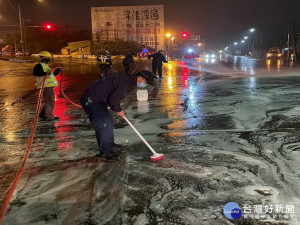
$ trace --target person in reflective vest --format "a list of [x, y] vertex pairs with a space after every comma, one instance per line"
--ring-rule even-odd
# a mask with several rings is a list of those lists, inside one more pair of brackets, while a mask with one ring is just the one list
[[112, 66], [112, 61], [108, 51], [107, 52], [106, 50], [104, 54], [97, 57], [97, 61], [99, 62], [100, 68], [100, 78], [104, 76], [105, 76], [109, 75], [111, 64]]
[[43, 94], [43, 96], [45, 104], [40, 112], [39, 117], [47, 121], [59, 120], [57, 119], [59, 118], [55, 117], [54, 117], [53, 113], [55, 102], [55, 100], [54, 87], [58, 86], [58, 83], [55, 77], [56, 76], [64, 69], [62, 67], [58, 67], [52, 70], [51, 69], [48, 64], [49, 63], [52, 56], [48, 51], [43, 51], [39, 53], [39, 56], [41, 60], [38, 64], [35, 65], [33, 70], [33, 74], [35, 77], [35, 84], [37, 89], [40, 89], [45, 75], [49, 74], [48, 75], [46, 79]]

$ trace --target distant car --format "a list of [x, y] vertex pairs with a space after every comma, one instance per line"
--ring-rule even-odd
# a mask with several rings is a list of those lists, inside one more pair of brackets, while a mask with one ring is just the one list
[[274, 58], [280, 58], [284, 55], [283, 54], [276, 52], [268, 52], [266, 55], [267, 59]]
[[211, 58], [216, 58], [216, 55], [214, 51], [209, 51], [205, 53], [204, 56], [207, 60], [207, 58], [213, 59]]
[[266, 53], [266, 57], [267, 59], [274, 58], [279, 58], [283, 57], [283, 55], [280, 51], [280, 48], [278, 47], [274, 47], [272, 48], [269, 49], [269, 52]]

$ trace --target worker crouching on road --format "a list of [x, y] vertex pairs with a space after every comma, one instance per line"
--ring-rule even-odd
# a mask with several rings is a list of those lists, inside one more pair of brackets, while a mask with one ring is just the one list
[[59, 118], [53, 116], [53, 112], [55, 104], [55, 98], [54, 87], [58, 86], [58, 83], [55, 77], [56, 76], [64, 69], [62, 67], [58, 67], [52, 70], [51, 69], [48, 64], [49, 63], [52, 56], [48, 51], [43, 51], [39, 53], [39, 56], [41, 60], [38, 64], [35, 65], [33, 70], [33, 74], [35, 77], [36, 87], [37, 89], [41, 89], [44, 77], [44, 76], [48, 74], [47, 78], [46, 79], [44, 87], [43, 96], [45, 104], [41, 111], [40, 112], [39, 117], [45, 119], [43, 120], [49, 121], [58, 120]]
[[100, 153], [100, 158], [107, 160], [117, 160], [120, 153], [120, 150], [114, 142], [113, 126], [115, 125], [107, 107], [109, 106], [111, 110], [115, 112], [117, 116], [124, 118], [125, 114], [120, 105], [121, 100], [125, 98], [125, 96], [137, 87], [144, 87], [148, 84], [154, 86], [154, 79], [156, 76], [149, 71], [143, 71], [136, 74], [131, 74], [119, 73], [99, 79], [88, 88], [80, 100], [81, 104], [89, 118], [95, 131]]
[[112, 61], [108, 51], [105, 51], [105, 53], [97, 57], [97, 61], [99, 62], [100, 68], [100, 78], [104, 76], [105, 76], [109, 75], [111, 64], [112, 66]]

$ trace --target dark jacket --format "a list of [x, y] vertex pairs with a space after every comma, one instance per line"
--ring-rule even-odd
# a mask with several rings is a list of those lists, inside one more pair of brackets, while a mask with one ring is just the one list
[[[97, 61], [100, 63], [100, 67], [103, 66], [108, 66], [112, 65], [112, 61], [111, 56], [107, 55], [101, 55], [97, 57]], [[103, 59], [105, 60], [102, 60]]]
[[122, 111], [120, 104], [121, 100], [125, 98], [127, 94], [136, 88], [137, 83], [137, 79], [136, 75], [130, 75], [123, 73], [119, 73], [108, 76], [103, 77], [94, 83], [86, 90], [84, 94], [81, 98], [81, 102], [83, 101], [85, 102], [89, 97], [94, 103], [99, 103], [101, 102], [105, 104], [110, 106], [113, 111], [118, 112]]
[[133, 56], [131, 55], [127, 55], [123, 60], [123, 64], [126, 64], [135, 63], [134, 60]]
[[152, 63], [153, 64], [162, 65], [162, 62], [168, 63], [164, 56], [160, 53], [155, 53], [155, 54], [148, 56], [148, 60], [149, 59], [153, 58]]

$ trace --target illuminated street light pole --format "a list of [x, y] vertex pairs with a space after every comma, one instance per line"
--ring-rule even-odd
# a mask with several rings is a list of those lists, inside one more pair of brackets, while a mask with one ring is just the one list
[[173, 46], [175, 37], [173, 36], [171, 39], [172, 43], [171, 41], [171, 60], [174, 60], [174, 53], [173, 55], [174, 48], [174, 44]]
[[[254, 55], [258, 56], [255, 54], [255, 42], [253, 36], [252, 38], [252, 53], [253, 57]], [[252, 33], [256, 30], [253, 28], [249, 29], [250, 32]]]
[[19, 18], [20, 27], [21, 39], [22, 53], [26, 52], [25, 51], [24, 46], [24, 40], [23, 25], [22, 21], [21, 8], [19, 3], [18, 5], [18, 3], [14, 1], [17, 6], [18, 6]]
[[[19, 20], [20, 32], [21, 36], [21, 40], [20, 43], [21, 41], [22, 53], [26, 52], [25, 51], [25, 46], [24, 48], [25, 40], [25, 33], [23, 19], [22, 20], [21, 6], [22, 2], [20, 3], [17, 2], [13, 0], [10, 0], [17, 5], [18, 9]], [[38, 2], [43, 2], [43, 0], [38, 0]], [[13, 9], [15, 8], [11, 5]]]
[[166, 34], [167, 39], [165, 39], [166, 41], [165, 40], [166, 46], [166, 51], [169, 57], [170, 53], [169, 54], [170, 49], [170, 37], [173, 35], [169, 32], [167, 33]]

